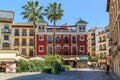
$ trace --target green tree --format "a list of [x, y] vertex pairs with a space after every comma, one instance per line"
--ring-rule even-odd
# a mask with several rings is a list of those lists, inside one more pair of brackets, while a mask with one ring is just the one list
[[48, 20], [51, 20], [49, 21], [53, 22], [54, 26], [54, 30], [53, 41], [53, 54], [55, 54], [55, 40], [56, 26], [56, 22], [57, 20], [61, 20], [62, 16], [65, 16], [63, 14], [64, 10], [62, 9], [61, 8], [61, 4], [57, 4], [55, 1], [54, 3], [50, 3], [48, 7], [46, 7], [46, 9], [44, 11], [44, 15], [47, 16]]
[[[32, 22], [33, 23], [34, 37], [34, 44], [35, 42], [35, 31], [36, 23], [39, 19], [43, 19], [42, 12], [43, 6], [41, 6], [39, 5], [39, 1], [28, 1], [26, 5], [22, 6], [22, 9], [25, 11], [21, 13], [23, 15], [23, 19], [28, 19], [28, 22]], [[35, 56], [35, 43], [34, 46], [34, 51], [33, 54], [34, 52], [33, 56]]]
[[60, 55], [57, 54], [53, 55], [48, 54], [48, 55], [45, 56], [45, 61], [47, 65], [48, 63], [48, 66], [51, 66], [53, 64], [61, 64], [62, 63], [62, 59]]

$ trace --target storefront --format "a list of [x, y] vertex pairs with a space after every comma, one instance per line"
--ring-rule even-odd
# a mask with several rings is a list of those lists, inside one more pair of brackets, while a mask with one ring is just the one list
[[87, 65], [89, 58], [88, 56], [80, 56], [80, 63], [79, 67], [82, 68], [87, 68], [88, 67], [88, 63]]
[[12, 73], [16, 72], [16, 61], [20, 59], [30, 59], [20, 54], [19, 53], [18, 51], [14, 50], [0, 50], [0, 72]]

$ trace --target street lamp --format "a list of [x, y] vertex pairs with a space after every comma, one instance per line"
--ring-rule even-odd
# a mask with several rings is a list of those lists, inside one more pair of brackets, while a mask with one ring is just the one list
[[75, 57], [76, 65], [76, 72], [77, 70], [77, 57]]

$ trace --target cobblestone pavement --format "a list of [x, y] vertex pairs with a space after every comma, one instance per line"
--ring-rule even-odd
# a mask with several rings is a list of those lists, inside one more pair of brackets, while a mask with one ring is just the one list
[[76, 69], [78, 70], [73, 69], [72, 70], [63, 72], [59, 75], [50, 74], [40, 73], [14, 73], [10, 74], [0, 73], [0, 80], [6, 80], [4, 79], [11, 80], [120, 80], [118, 77], [111, 73], [110, 74], [106, 74], [105, 71], [100, 70], [88, 69], [78, 69], [80, 70]]

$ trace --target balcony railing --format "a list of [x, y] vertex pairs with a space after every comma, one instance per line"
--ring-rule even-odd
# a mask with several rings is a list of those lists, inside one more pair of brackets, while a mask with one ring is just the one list
[[29, 36], [33, 36], [34, 34], [35, 33], [31, 32], [30, 31]]
[[76, 40], [72, 40], [72, 43], [75, 44], [76, 44]]
[[22, 32], [22, 36], [27, 36], [27, 32]]
[[104, 50], [106, 50], [106, 48], [101, 49]]
[[22, 46], [26, 46], [27, 44], [26, 43], [22, 43]]
[[99, 40], [99, 43], [103, 42], [101, 41], [103, 40]]
[[[73, 32], [74, 33], [78, 31], [76, 30], [56, 30], [56, 32], [62, 32], [60, 33], [64, 32], [68, 32], [66, 33]], [[43, 30], [38, 30], [38, 32], [53, 32], [53, 30], [45, 30], [47, 31]], [[82, 32], [84, 32], [83, 30]]]
[[53, 42], [48, 40], [47, 43], [50, 44]]
[[107, 40], [105, 39], [102, 41], [105, 42]]
[[102, 51], [102, 48], [100, 48], [99, 51]]
[[77, 55], [76, 51], [73, 50], [72, 55]]
[[29, 46], [33, 46], [34, 44], [34, 42], [32, 40], [30, 43], [29, 41]]
[[29, 41], [29, 46], [33, 46], [34, 44], [34, 42], [32, 40], [30, 43]]
[[11, 33], [11, 30], [9, 29], [2, 29], [2, 33]]
[[58, 44], [62, 41], [58, 40], [60, 41], [56, 40], [56, 44], [57, 42]]
[[19, 46], [19, 42], [15, 42], [14, 45], [15, 46]]
[[68, 40], [64, 40], [65, 45], [66, 44], [70, 42]]
[[69, 55], [68, 52], [64, 52], [64, 55]]

